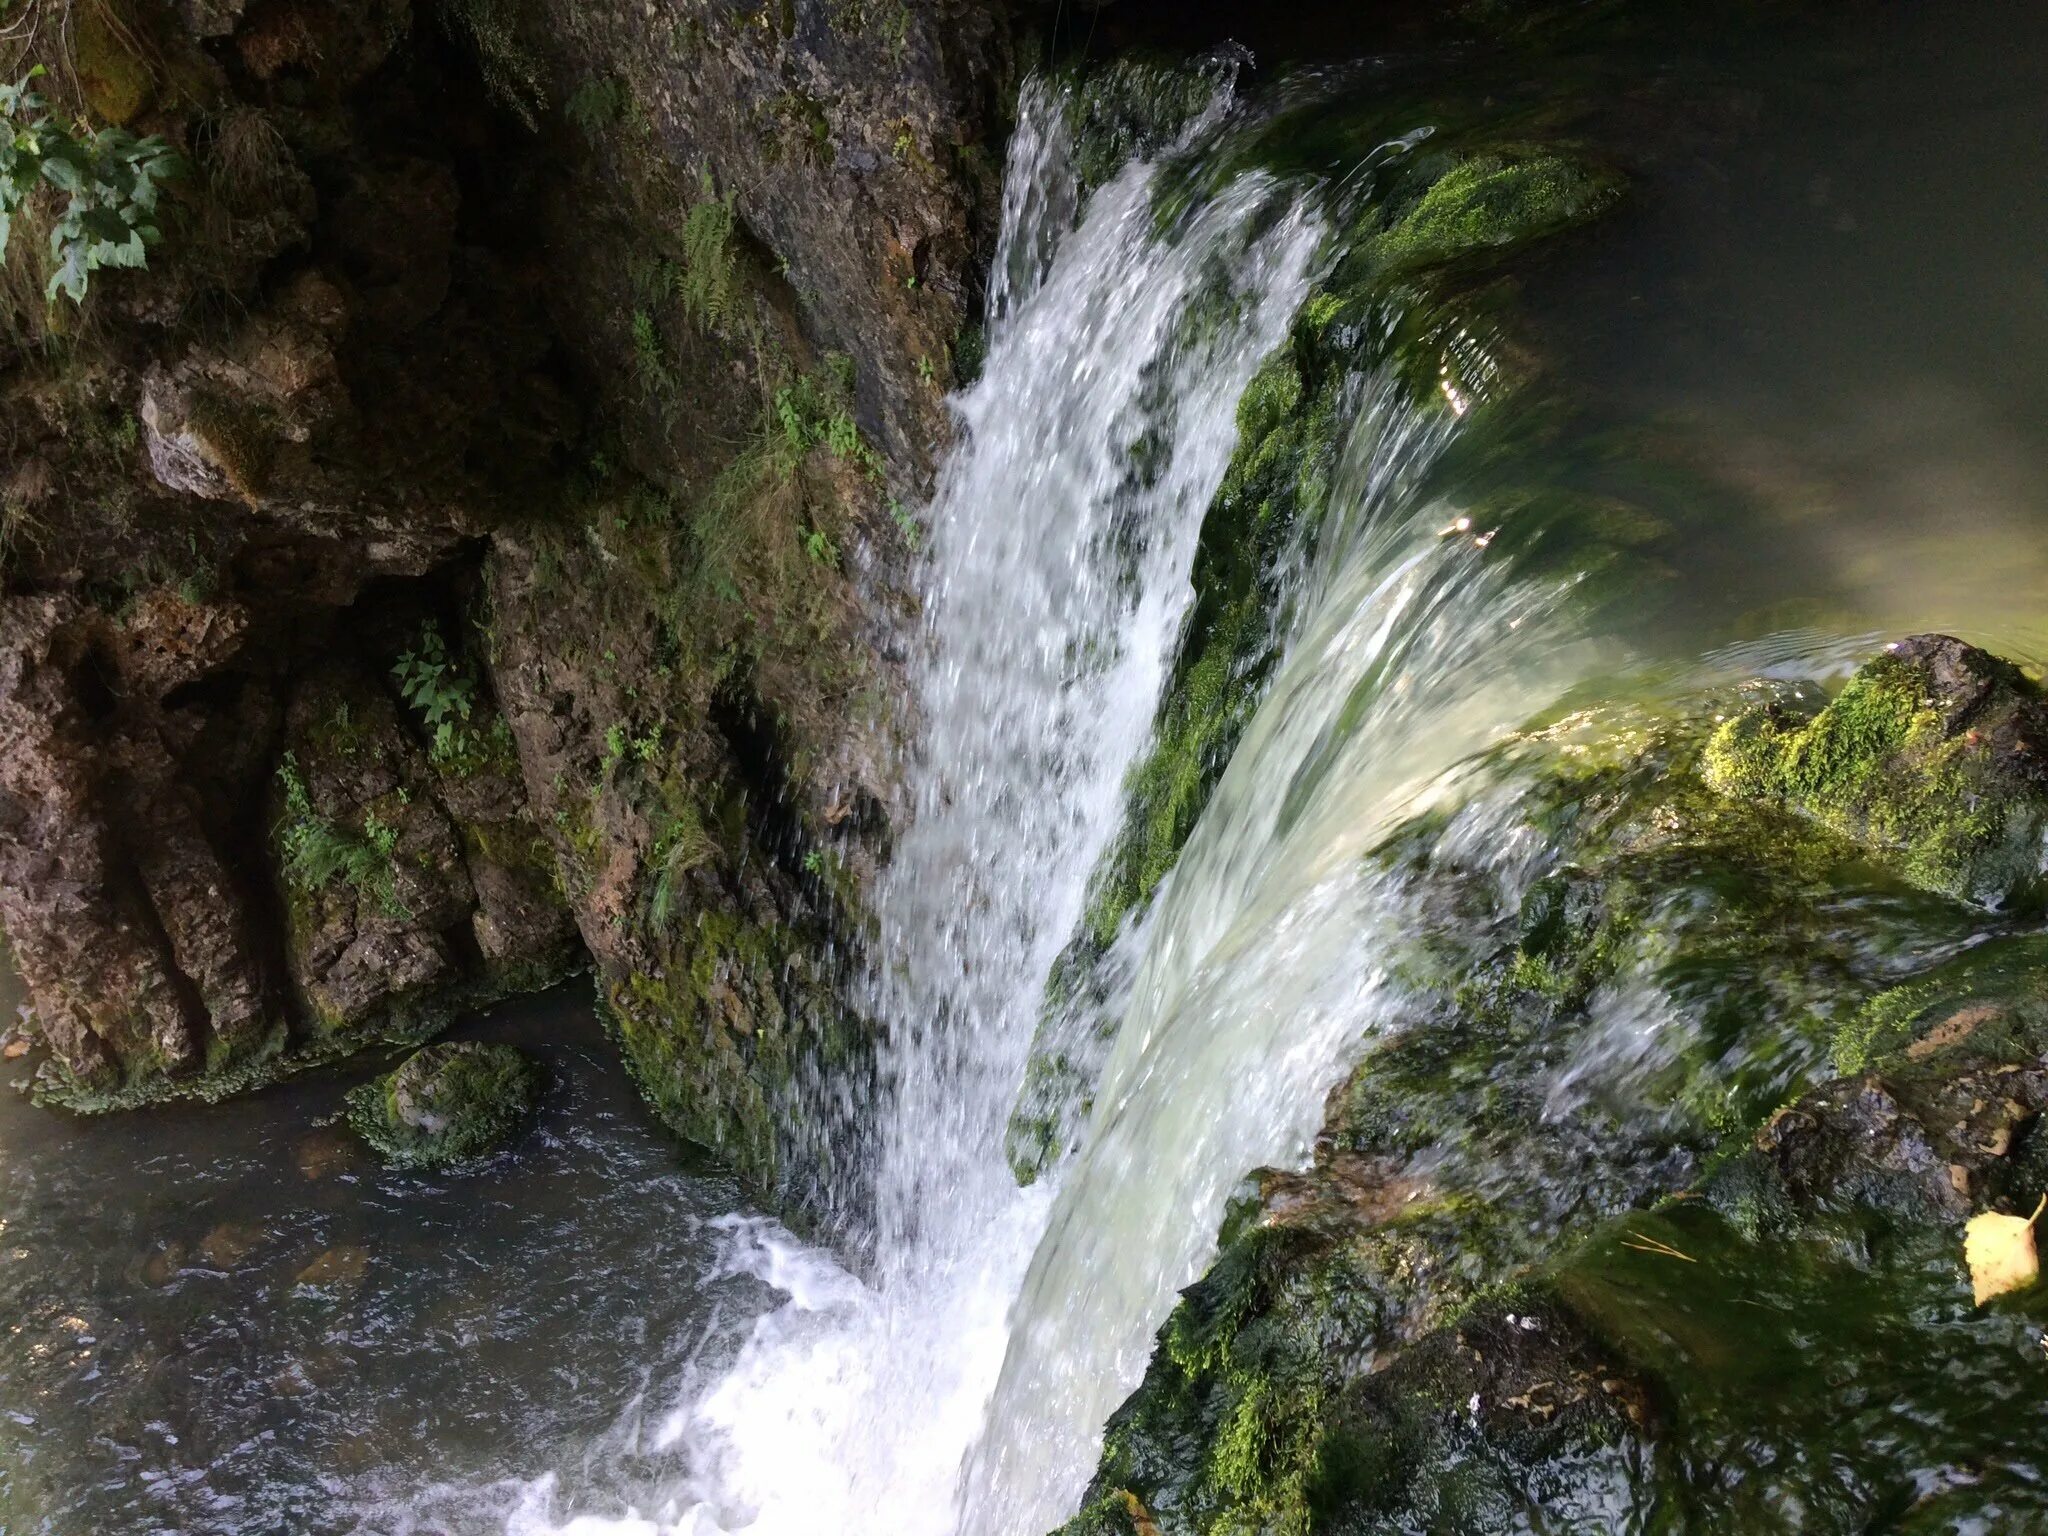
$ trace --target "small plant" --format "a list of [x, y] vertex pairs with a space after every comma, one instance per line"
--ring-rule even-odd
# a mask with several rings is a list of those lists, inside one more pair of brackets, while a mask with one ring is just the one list
[[862, 436], [846, 405], [850, 385], [838, 358], [828, 360], [827, 376], [801, 375], [775, 393], [773, 412], [786, 453], [783, 463], [789, 468], [814, 446], [823, 443], [833, 455], [866, 471], [871, 478], [879, 478], [882, 468], [880, 456]]
[[651, 861], [658, 871], [650, 898], [650, 917], [656, 927], [665, 927], [675, 910], [677, 894], [684, 878], [690, 871], [711, 861], [716, 855], [716, 846], [704, 827], [701, 815], [694, 803], [685, 801], [663, 829], [655, 844]]
[[185, 163], [160, 136], [138, 137], [118, 127], [77, 133], [59, 124], [32, 83], [45, 72], [40, 65], [12, 85], [0, 85], [0, 116], [6, 119], [6, 133], [0, 136], [0, 256], [4, 256], [16, 214], [43, 184], [69, 195], [67, 204], [52, 226], [48, 241], [55, 266], [44, 292], [52, 303], [60, 293], [82, 305], [92, 273], [106, 267], [145, 268], [148, 248], [162, 238], [155, 216], [161, 183], [185, 175]]
[[822, 529], [813, 528], [803, 533], [804, 550], [813, 563], [837, 570], [840, 556], [837, 545]]
[[665, 404], [673, 399], [679, 388], [679, 383], [669, 365], [663, 341], [652, 315], [643, 308], [632, 313], [631, 324], [635, 361], [644, 399]]
[[595, 141], [604, 129], [614, 124], [624, 115], [628, 102], [628, 90], [622, 81], [612, 77], [585, 80], [564, 102], [564, 114], [588, 139]]
[[293, 755], [288, 752], [279, 764], [276, 776], [285, 796], [285, 810], [274, 832], [280, 850], [280, 868], [288, 884], [305, 896], [322, 892], [339, 879], [359, 894], [373, 898], [387, 917], [409, 919], [411, 915], [397, 897], [393, 864], [399, 832], [372, 812], [365, 815], [361, 833], [351, 833], [314, 811], [308, 787]]
[[424, 626], [414, 647], [403, 653], [391, 669], [406, 703], [417, 711], [430, 737], [430, 755], [437, 764], [452, 765], [468, 755], [474, 744], [470, 720], [476, 704], [476, 685], [461, 664], [447, 649], [437, 626], [430, 622]]
[[905, 541], [914, 552], [922, 545], [922, 531], [915, 517], [898, 498], [891, 496], [888, 501], [889, 514]]
[[731, 194], [716, 196], [708, 172], [702, 180], [702, 194], [685, 215], [682, 231], [682, 260], [674, 278], [674, 290], [686, 313], [699, 326], [707, 329], [733, 322], [741, 317], [742, 303], [735, 216]]

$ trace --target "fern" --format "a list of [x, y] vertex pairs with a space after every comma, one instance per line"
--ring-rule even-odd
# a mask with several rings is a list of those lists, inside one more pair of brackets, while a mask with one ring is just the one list
[[657, 928], [665, 927], [675, 910], [677, 890], [683, 878], [689, 871], [711, 861], [716, 851], [715, 845], [703, 826], [701, 816], [694, 803], [684, 802], [655, 844], [654, 859], [659, 867], [650, 902], [650, 918]]
[[276, 772], [286, 797], [285, 812], [274, 832], [280, 849], [280, 868], [290, 886], [306, 895], [319, 894], [339, 879], [359, 894], [374, 898], [387, 917], [409, 919], [411, 915], [397, 897], [393, 864], [398, 840], [397, 829], [381, 821], [374, 813], [366, 814], [361, 832], [354, 835], [314, 811], [308, 788], [293, 755], [287, 752]]
[[564, 102], [564, 111], [568, 118], [589, 139], [594, 141], [602, 130], [617, 122], [624, 113], [628, 98], [627, 87], [616, 78], [586, 80]]
[[687, 211], [682, 227], [682, 261], [674, 276], [675, 293], [686, 313], [698, 326], [707, 329], [728, 325], [742, 316], [735, 214], [730, 193], [722, 197], [714, 195], [708, 174], [703, 183], [704, 196]]

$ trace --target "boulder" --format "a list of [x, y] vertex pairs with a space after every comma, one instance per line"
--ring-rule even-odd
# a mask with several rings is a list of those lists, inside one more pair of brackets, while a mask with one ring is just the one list
[[2035, 891], [2048, 861], [2048, 704], [2016, 667], [1951, 637], [1925, 634], [1899, 642], [1864, 666], [1828, 706], [1803, 723], [1780, 703], [1757, 705], [1723, 724], [1708, 746], [1704, 767], [1709, 784], [1731, 796], [1777, 801], [1867, 845], [1874, 854], [1926, 889], [1999, 908]]
[[499, 1146], [535, 1106], [541, 1077], [537, 1066], [513, 1047], [475, 1042], [445, 1042], [419, 1050], [392, 1072], [352, 1090], [347, 1097], [348, 1124], [388, 1163], [400, 1167], [437, 1167], [477, 1158]]

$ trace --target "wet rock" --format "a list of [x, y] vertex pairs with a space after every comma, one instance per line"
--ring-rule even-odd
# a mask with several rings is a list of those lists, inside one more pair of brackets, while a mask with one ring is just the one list
[[1917, 883], [1939, 892], [1995, 906], [2010, 904], [2036, 887], [2048, 856], [2048, 706], [2016, 667], [1951, 637], [1926, 634], [1902, 641], [1861, 669], [1838, 697], [1809, 721], [1799, 722], [1778, 706], [1760, 705], [1725, 723], [1709, 746], [1705, 767], [1709, 781], [1727, 794], [1780, 801], [1866, 844]]
[[[2039, 1348], [2031, 1302], [1973, 1308], [1961, 1237], [1972, 1213], [2030, 1211], [2048, 1181], [2048, 949], [2028, 919], [1904, 888], [1921, 869], [1866, 857], [1870, 818], [1787, 817], [1779, 794], [1726, 797], [1728, 733], [1703, 718], [1632, 719], [1612, 759], [1514, 749], [1519, 824], [1542, 853], [1512, 873], [1455, 857], [1460, 823], [1424, 819], [1376, 855], [1404, 940], [1384, 957], [1402, 992], [1331, 1099], [1308, 1167], [1263, 1173], [1226, 1216], [1219, 1255], [1164, 1326], [1143, 1384], [1109, 1421], [1102, 1463], [1068, 1536], [1283, 1528], [1331, 1531], [1621, 1529], [1653, 1519], [1680, 1530], [1819, 1528], [1860, 1529], [1912, 1504], [1927, 1465], [2002, 1465], [2048, 1429], [2048, 1413], [2011, 1363]], [[1985, 744], [2029, 740], [2032, 692], [2004, 665], [1947, 642], [1901, 648], [1928, 753], [2027, 810], [2030, 779]], [[2039, 1499], [2007, 1477], [1984, 1484], [1977, 1505], [2032, 1514]], [[1923, 774], [1922, 742], [1875, 756], [1872, 779]], [[1815, 750], [1777, 743], [1773, 762]], [[1929, 1507], [1975, 1508], [1959, 1493]]]
[[294, 1149], [295, 1161], [302, 1176], [308, 1180], [317, 1182], [346, 1169], [354, 1159], [355, 1151], [347, 1136], [336, 1128], [323, 1128], [301, 1139]]
[[330, 1300], [344, 1299], [361, 1288], [369, 1258], [367, 1249], [358, 1245], [340, 1245], [323, 1251], [297, 1272], [293, 1283], [299, 1291], [318, 1294]]
[[105, 1084], [125, 1069], [176, 1069], [191, 1063], [198, 1049], [196, 1022], [189, 1014], [147, 894], [128, 870], [128, 848], [114, 817], [125, 797], [106, 748], [116, 734], [92, 707], [90, 677], [103, 626], [94, 613], [66, 596], [0, 598], [0, 914], [18, 967], [35, 1001], [36, 1027], [67, 1071], [81, 1081]]
[[194, 1255], [199, 1263], [207, 1268], [228, 1271], [240, 1268], [252, 1253], [268, 1240], [269, 1234], [261, 1227], [249, 1222], [228, 1221], [218, 1224], [204, 1235], [194, 1249]]
[[287, 902], [288, 968], [311, 1016], [330, 1033], [356, 1032], [381, 1012], [459, 980], [460, 965], [443, 934], [467, 920], [475, 904], [454, 828], [433, 797], [425, 756], [405, 730], [390, 697], [360, 674], [336, 669], [311, 677], [296, 693], [288, 710], [285, 759], [273, 794]]
[[459, 1041], [426, 1047], [387, 1075], [350, 1091], [347, 1102], [349, 1125], [390, 1164], [401, 1167], [436, 1167], [480, 1157], [501, 1145], [533, 1109], [539, 1095], [540, 1069], [510, 1046]]
[[188, 1256], [188, 1247], [182, 1241], [166, 1240], [157, 1244], [143, 1259], [137, 1271], [142, 1283], [157, 1289], [170, 1284], [185, 1267]]

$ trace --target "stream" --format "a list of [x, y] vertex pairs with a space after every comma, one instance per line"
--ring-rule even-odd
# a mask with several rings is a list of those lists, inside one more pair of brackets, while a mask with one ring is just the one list
[[[241, 1102], [75, 1121], [0, 1095], [0, 1534], [294, 1532], [382, 1536], [1043, 1535], [1074, 1511], [1111, 1413], [1138, 1382], [1175, 1295], [1205, 1270], [1225, 1208], [1249, 1169], [1303, 1160], [1330, 1086], [1405, 996], [1382, 958], [1405, 919], [1401, 892], [1365, 857], [1397, 824], [1438, 807], [1461, 855], [1512, 880], [1526, 858], [1511, 787], [1474, 773], [1476, 756], [1546, 712], [1750, 678], [1836, 682], [1887, 638], [1940, 629], [2035, 666], [2048, 654], [2048, 9], [1988, 2], [1962, 10], [1854, 8], [1723, 30], [1680, 17], [1598, 33], [1542, 62], [1422, 60], [1216, 74], [1214, 97], [1168, 148], [1084, 189], [1059, 81], [1027, 82], [1008, 159], [985, 370], [953, 403], [960, 432], [929, 507], [912, 820], [873, 899], [880, 933], [863, 1000], [888, 1029], [864, 1159], [875, 1212], [855, 1263], [751, 1210], [716, 1164], [681, 1157], [641, 1110], [579, 984], [501, 1008], [457, 1031], [534, 1050], [550, 1083], [537, 1123], [510, 1152], [445, 1177], [382, 1171], [334, 1120], [354, 1074], [303, 1079]], [[1492, 412], [1486, 352], [1426, 410], [1373, 367], [1354, 379], [1326, 516], [1286, 551], [1271, 677], [1171, 875], [1113, 945], [1076, 1151], [1020, 1187], [1004, 1141], [1052, 970], [1087, 909], [1188, 622], [1203, 519], [1232, 458], [1240, 399], [1333, 262], [1329, 239], [1368, 160], [1411, 141], [1303, 137], [1262, 162], [1244, 149], [1307, 101], [1336, 121], [1395, 119], [1439, 89], [1462, 110], [1533, 122], [1565, 101], [1577, 135], [1626, 163], [1632, 188], [1617, 214], [1520, 279], [1543, 370]], [[1653, 556], [1609, 582], [1573, 533], [1495, 546], [1500, 464], [1521, 484], [1621, 486], [1661, 522]], [[1624, 1090], [1655, 1048], [1614, 1035], [1611, 1060], [1571, 1068]], [[1170, 227], [1157, 211], [1181, 176], [1199, 185]], [[1403, 120], [1418, 145], [1436, 128], [1421, 105]]]

